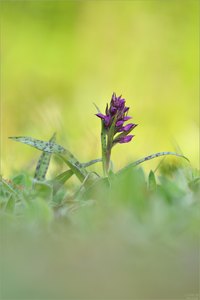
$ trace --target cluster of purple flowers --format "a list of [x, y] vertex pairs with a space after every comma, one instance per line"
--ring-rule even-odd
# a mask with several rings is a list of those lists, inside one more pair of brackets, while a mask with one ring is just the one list
[[[122, 98], [122, 96], [117, 97], [115, 93], [113, 93], [110, 103], [110, 107], [106, 106], [105, 115], [101, 113], [98, 113], [95, 115], [103, 120], [103, 125], [108, 134], [112, 127], [113, 131], [114, 129], [113, 136], [113, 141], [112, 145], [116, 144], [117, 143], [126, 143], [131, 141], [134, 136], [135, 135], [129, 135], [129, 134], [137, 125], [138, 124], [131, 123], [124, 125], [125, 122], [132, 118], [132, 117], [128, 116], [129, 107], [125, 107], [125, 99]], [[114, 135], [118, 133], [120, 133], [115, 137], [114, 139]]]

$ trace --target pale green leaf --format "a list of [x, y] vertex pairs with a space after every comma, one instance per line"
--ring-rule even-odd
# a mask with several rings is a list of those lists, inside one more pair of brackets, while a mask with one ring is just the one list
[[154, 154], [153, 154], [138, 160], [134, 162], [129, 164], [123, 168], [118, 171], [117, 174], [118, 174], [128, 169], [136, 166], [144, 162], [161, 156], [172, 155], [180, 157], [186, 159], [188, 161], [190, 161], [186, 157], [180, 154], [173, 152], [159, 152]]

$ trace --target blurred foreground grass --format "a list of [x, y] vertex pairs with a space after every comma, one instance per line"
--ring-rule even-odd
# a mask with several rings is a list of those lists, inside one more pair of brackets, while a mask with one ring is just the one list
[[183, 299], [192, 295], [198, 299], [199, 273], [199, 230], [200, 220], [199, 216], [200, 182], [199, 172], [187, 166], [171, 167], [167, 164], [162, 166], [159, 176], [146, 176], [142, 168], [130, 170], [112, 179], [110, 187], [104, 184], [96, 185], [75, 198], [74, 193], [79, 186], [64, 185], [59, 193], [53, 196], [50, 186], [45, 186], [45, 182], [32, 190], [32, 180], [29, 175], [22, 173], [13, 177], [11, 182], [1, 182], [0, 189], [0, 220], [1, 246], [0, 250], [1, 282], [1, 299], [155, 299], [170, 298]]

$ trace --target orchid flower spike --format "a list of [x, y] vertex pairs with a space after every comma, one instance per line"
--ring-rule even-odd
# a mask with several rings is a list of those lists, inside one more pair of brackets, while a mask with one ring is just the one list
[[138, 125], [134, 123], [124, 124], [133, 117], [128, 115], [129, 107], [125, 106], [125, 99], [121, 96], [117, 97], [113, 92], [109, 107], [107, 103], [105, 111], [105, 115], [99, 112], [95, 115], [102, 120], [102, 131], [101, 135], [102, 141], [102, 157], [104, 173], [107, 174], [109, 168], [111, 151], [112, 147], [118, 143], [127, 143], [131, 141], [134, 135], [128, 134]]

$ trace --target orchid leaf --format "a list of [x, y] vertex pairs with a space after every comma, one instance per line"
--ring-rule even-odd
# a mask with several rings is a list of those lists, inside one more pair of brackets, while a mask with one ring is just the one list
[[102, 161], [102, 159], [95, 159], [88, 162], [80, 164], [83, 165], [81, 166], [85, 168], [90, 166], [94, 164]]
[[11, 139], [15, 141], [20, 142], [33, 147], [41, 151], [43, 151], [49, 153], [62, 153], [66, 151], [63, 147], [53, 142], [47, 142], [36, 139], [35, 139], [31, 137], [19, 136], [21, 137], [8, 137]]
[[[45, 180], [45, 178], [49, 165], [52, 153], [50, 153], [43, 151], [43, 152], [40, 157], [37, 164], [35, 172], [34, 179], [41, 181]], [[56, 138], [56, 134], [55, 132], [49, 141], [50, 142], [55, 142]]]
[[180, 154], [173, 152], [160, 152], [153, 154], [138, 160], [134, 162], [129, 164], [123, 168], [118, 171], [117, 174], [121, 174], [120, 173], [125, 171], [142, 163], [149, 160], [162, 156], [171, 155], [183, 158], [187, 160], [188, 161], [189, 161], [188, 158]]

